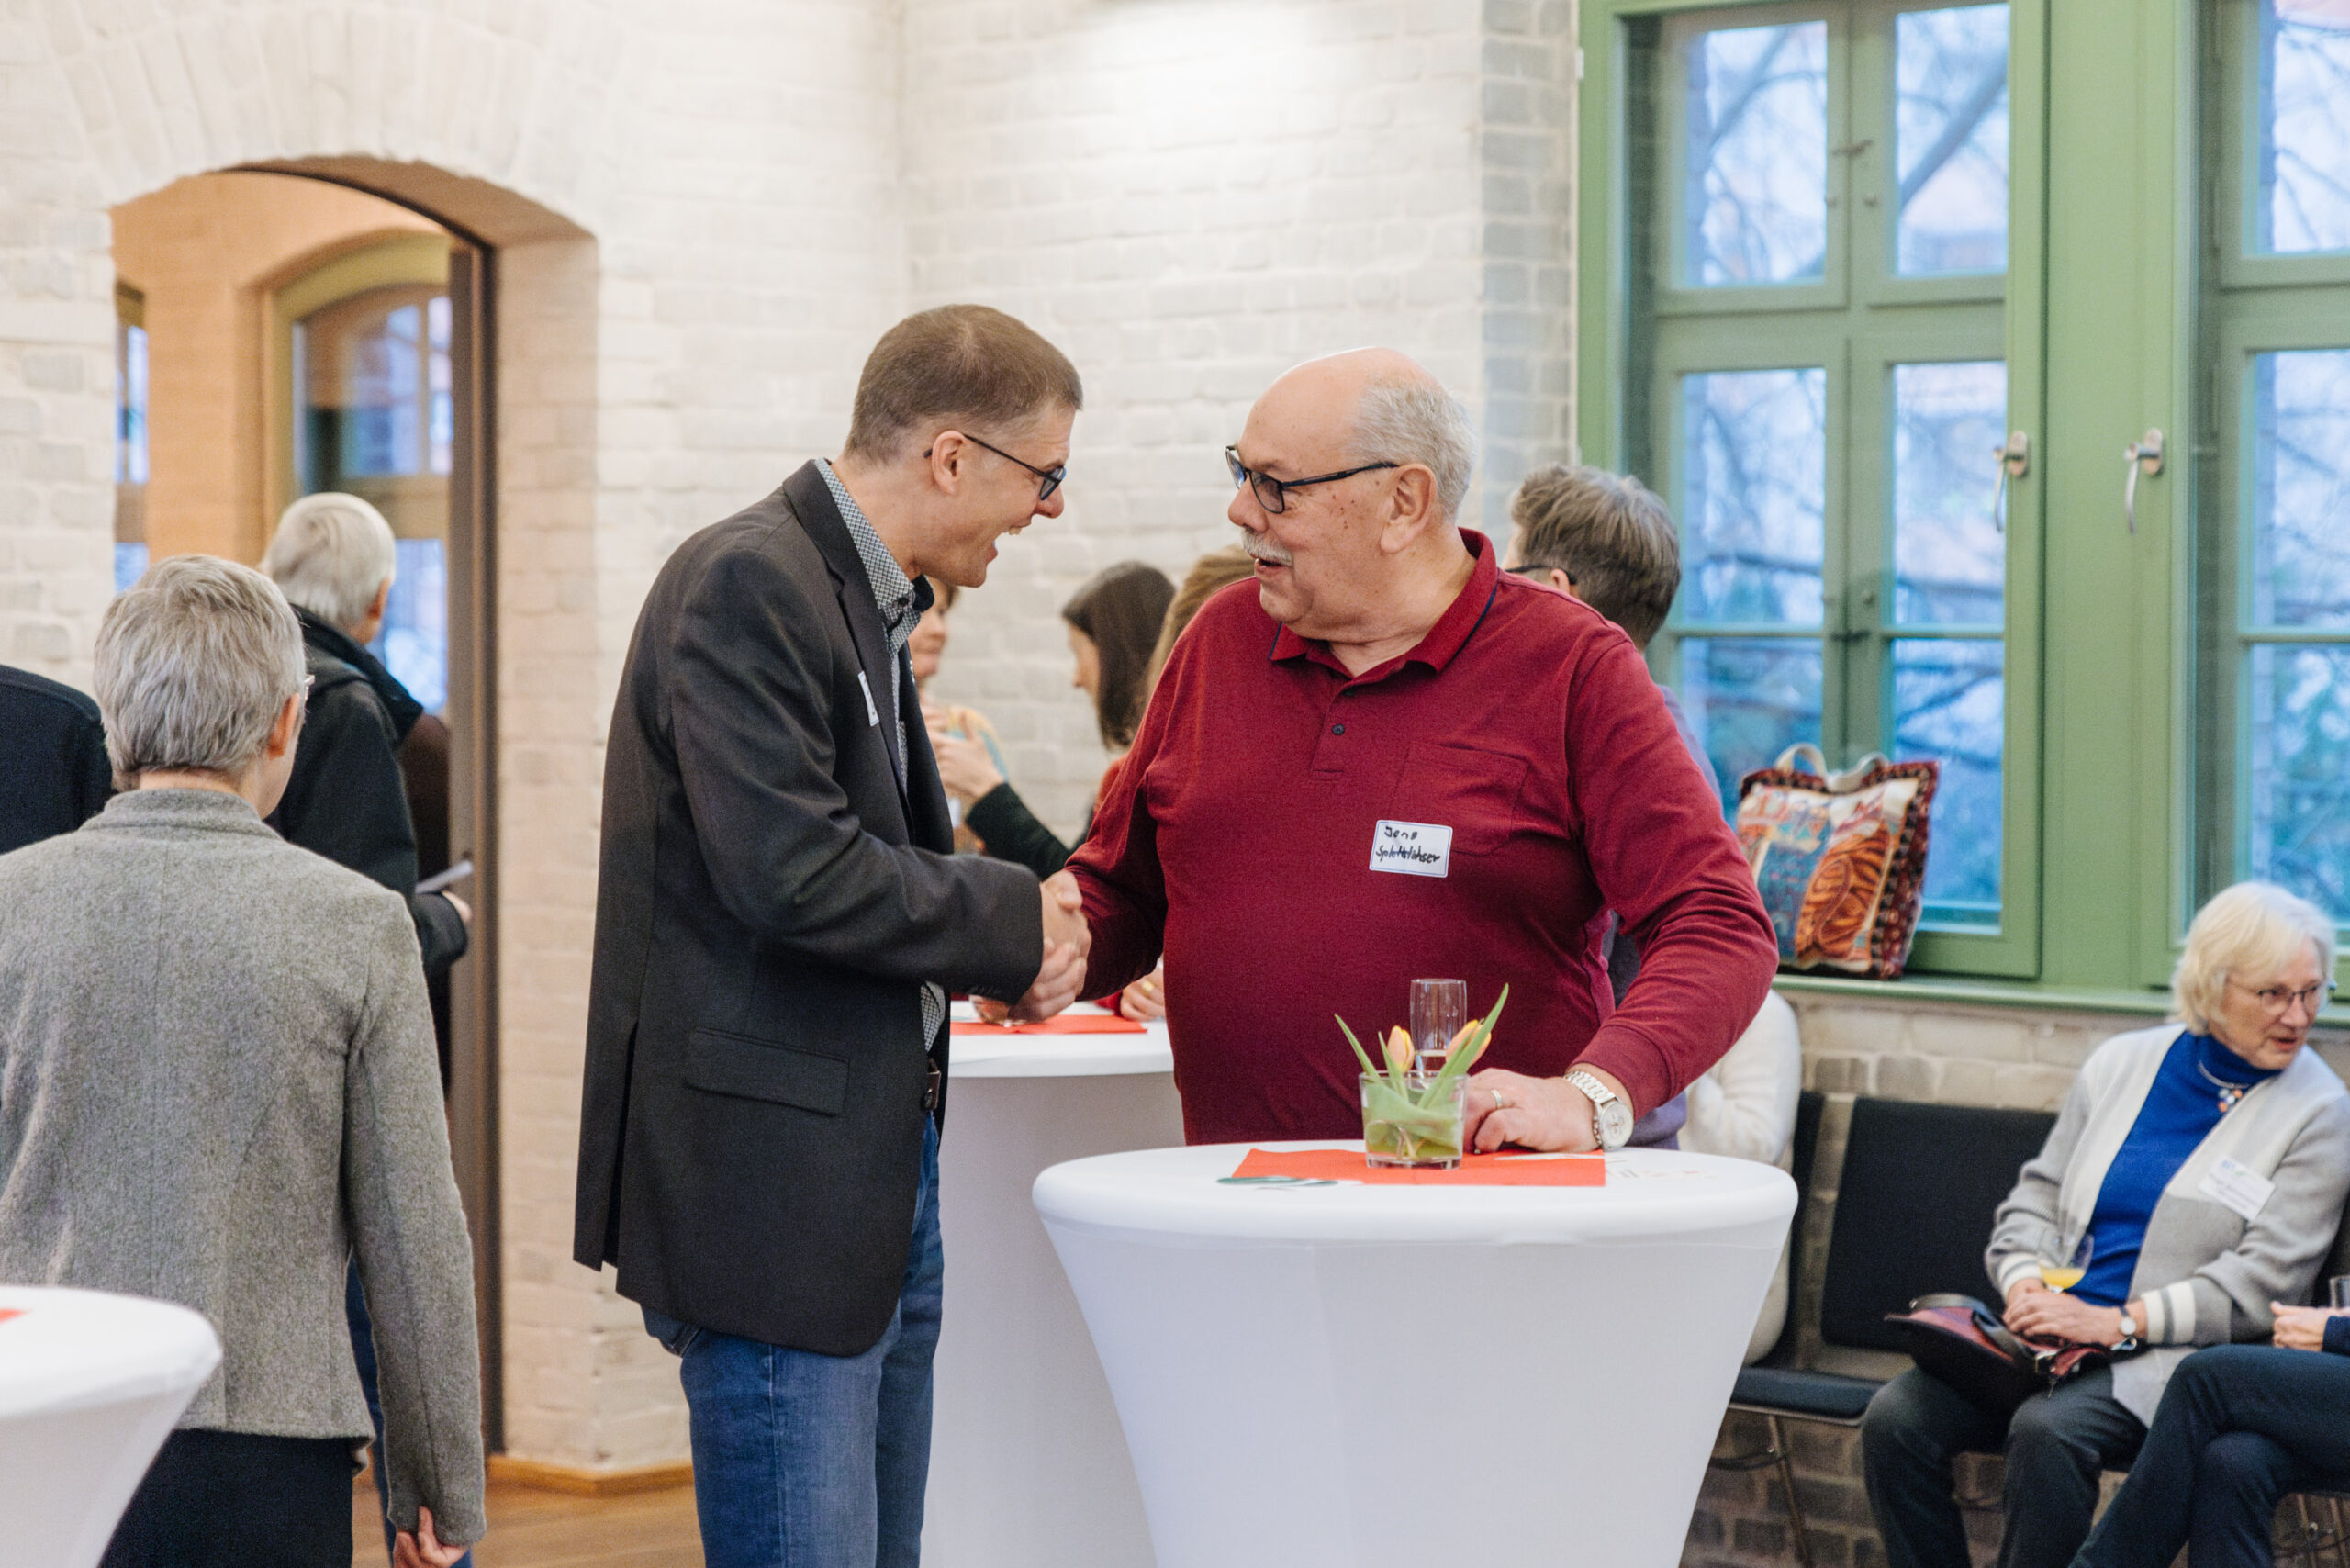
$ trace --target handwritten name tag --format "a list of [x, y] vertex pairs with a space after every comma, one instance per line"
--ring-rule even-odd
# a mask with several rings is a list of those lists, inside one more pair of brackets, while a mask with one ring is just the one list
[[1369, 868], [1373, 871], [1438, 878], [1447, 878], [1453, 829], [1447, 825], [1383, 821], [1376, 823]]
[[2256, 1218], [2274, 1190], [2275, 1184], [2231, 1158], [2221, 1158], [2199, 1184], [2199, 1193], [2229, 1208], [2248, 1222]]

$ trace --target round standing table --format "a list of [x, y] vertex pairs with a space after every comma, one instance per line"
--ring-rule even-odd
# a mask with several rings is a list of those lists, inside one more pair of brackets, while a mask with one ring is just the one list
[[1667, 1568], [1678, 1561], [1707, 1456], [1797, 1198], [1789, 1177], [1771, 1166], [1667, 1150], [1611, 1155], [1604, 1188], [1224, 1184], [1248, 1147], [1232, 1144], [1109, 1155], [1053, 1167], [1036, 1180], [1034, 1197], [1072, 1284], [1115, 1396], [1162, 1568], [1361, 1568], [1364, 1563], [1496, 1561], [1612, 1568]]
[[956, 1036], [941, 1163], [941, 1222], [947, 1272], [944, 1318], [935, 1370], [934, 1428], [923, 1560], [935, 1568], [1150, 1568], [1153, 1561], [1139, 1495], [1110, 1394], [1077, 1304], [1029, 1199], [1036, 1174], [1059, 1160], [1181, 1142], [1182, 1130], [1165, 1025], [1152, 1024], [1144, 1034]]
[[85, 1568], [99, 1562], [123, 1511], [173, 1424], [221, 1359], [218, 1338], [203, 1316], [181, 1306], [132, 1297], [74, 1290], [0, 1286], [0, 1565]]

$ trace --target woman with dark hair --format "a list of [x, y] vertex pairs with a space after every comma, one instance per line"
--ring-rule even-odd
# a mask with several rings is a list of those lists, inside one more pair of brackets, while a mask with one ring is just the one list
[[[1162, 572], [1142, 562], [1126, 562], [1109, 567], [1080, 588], [1061, 610], [1075, 666], [1071, 683], [1092, 698], [1100, 735], [1113, 757], [1108, 779], [1134, 737], [1147, 701], [1147, 671], [1175, 587]], [[938, 726], [931, 735], [946, 790], [963, 808], [963, 821], [984, 845], [986, 854], [1026, 866], [1041, 878], [1052, 875], [1064, 866], [1071, 850], [1037, 819], [1008, 783], [989, 748], [979, 739], [958, 738]]]

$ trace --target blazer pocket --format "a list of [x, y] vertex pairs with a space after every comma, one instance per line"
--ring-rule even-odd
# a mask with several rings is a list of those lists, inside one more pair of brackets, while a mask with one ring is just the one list
[[688, 1037], [685, 1078], [688, 1086], [700, 1091], [783, 1104], [826, 1115], [839, 1115], [845, 1107], [849, 1072], [847, 1060], [738, 1035], [701, 1028]]

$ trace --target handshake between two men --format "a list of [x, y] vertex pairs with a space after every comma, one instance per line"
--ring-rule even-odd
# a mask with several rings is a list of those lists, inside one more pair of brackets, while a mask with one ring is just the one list
[[1039, 1022], [1063, 1011], [1078, 999], [1087, 970], [1091, 938], [1082, 913], [1082, 897], [1074, 877], [1065, 869], [1040, 882], [1043, 921], [1043, 960], [1035, 980], [1019, 999], [1008, 1004], [992, 999], [975, 999], [980, 1016], [993, 1022]]

